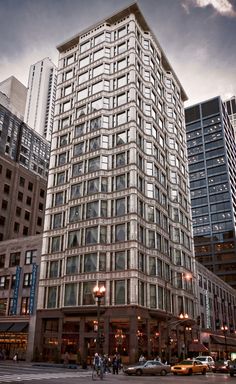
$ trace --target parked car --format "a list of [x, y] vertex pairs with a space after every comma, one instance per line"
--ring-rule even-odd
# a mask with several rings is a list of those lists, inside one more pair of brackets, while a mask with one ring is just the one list
[[184, 360], [177, 364], [171, 367], [171, 372], [175, 375], [179, 374], [184, 375], [188, 375], [197, 374], [199, 373], [205, 375], [207, 370], [207, 367], [197, 360], [193, 360], [187, 359], [188, 360]]
[[205, 366], [207, 366], [210, 371], [215, 365], [215, 362], [213, 358], [210, 356], [197, 356], [195, 359], [202, 362]]
[[217, 360], [219, 361], [216, 361], [214, 366], [212, 367], [212, 371], [215, 372], [224, 373], [228, 373], [229, 369], [228, 360], [227, 361], [221, 360]]
[[229, 362], [228, 366], [228, 370], [231, 377], [235, 376], [233, 375], [236, 374], [236, 359], [233, 359], [235, 360]]
[[139, 363], [129, 366], [123, 368], [124, 373], [128, 375], [144, 375], [142, 374], [155, 375], [159, 374], [163, 376], [164, 376], [171, 372], [171, 368], [170, 365], [166, 365], [158, 361], [152, 360], [147, 360], [149, 361]]

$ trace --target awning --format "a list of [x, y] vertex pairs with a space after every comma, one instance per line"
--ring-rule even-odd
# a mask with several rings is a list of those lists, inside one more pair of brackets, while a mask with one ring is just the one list
[[206, 348], [203, 344], [198, 342], [198, 343], [197, 342], [189, 344], [188, 351], [191, 352], [208, 352], [208, 348]]
[[28, 331], [24, 328], [28, 327], [28, 323], [26, 322], [23, 322], [19, 323], [14, 323], [10, 329], [7, 331], [12, 332], [23, 332], [23, 330]]
[[222, 336], [210, 335], [211, 343], [215, 344], [219, 344], [223, 345], [227, 344], [229, 346], [236, 346], [236, 339], [231, 338], [227, 337], [226, 336], [226, 340], [224, 336]]
[[0, 323], [0, 332], [6, 332], [13, 324], [14, 323]]

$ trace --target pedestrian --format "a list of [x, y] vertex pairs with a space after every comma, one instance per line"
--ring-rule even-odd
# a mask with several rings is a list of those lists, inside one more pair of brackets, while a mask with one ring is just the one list
[[68, 351], [67, 351], [64, 356], [64, 366], [67, 366], [69, 363], [69, 355]]
[[118, 355], [114, 355], [112, 361], [113, 374], [118, 374], [119, 366], [119, 362], [117, 356]]
[[145, 361], [145, 358], [142, 353], [139, 358], [139, 362], [141, 362], [141, 363]]
[[17, 363], [18, 361], [18, 353], [16, 352], [13, 357], [13, 361]]

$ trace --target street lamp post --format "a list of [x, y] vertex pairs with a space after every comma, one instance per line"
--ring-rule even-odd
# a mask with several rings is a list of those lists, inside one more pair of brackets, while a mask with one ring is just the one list
[[227, 344], [227, 340], [226, 335], [228, 330], [228, 326], [224, 324], [221, 328], [222, 331], [224, 335], [225, 347], [225, 355], [226, 361], [228, 357]]
[[[166, 328], [167, 338], [167, 349], [168, 361], [170, 364], [171, 354], [171, 346], [172, 340], [169, 333], [170, 329], [169, 330], [168, 316], [168, 294], [167, 287], [168, 283], [172, 285], [174, 280], [179, 277], [176, 275], [175, 275], [171, 277], [171, 279], [165, 281], [165, 291], [164, 289], [165, 295], [165, 306], [166, 318], [166, 322], [167, 330]], [[188, 281], [192, 279], [193, 277], [191, 274], [183, 273], [181, 275], [184, 280]], [[185, 315], [182, 314], [181, 313], [180, 318], [181, 320], [185, 320], [186, 319]], [[171, 302], [171, 298], [169, 301], [170, 302]], [[182, 318], [181, 315], [183, 316]]]
[[101, 301], [102, 299], [105, 295], [106, 290], [104, 286], [101, 287], [95, 286], [93, 290], [93, 292], [94, 296], [97, 301], [97, 332], [96, 347], [96, 351], [99, 352], [102, 346], [101, 330], [100, 321], [100, 313]]

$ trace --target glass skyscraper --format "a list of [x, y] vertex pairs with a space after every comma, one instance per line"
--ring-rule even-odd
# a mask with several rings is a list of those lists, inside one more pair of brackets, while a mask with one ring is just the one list
[[187, 135], [188, 155], [191, 197], [195, 252], [196, 259], [236, 289], [236, 255], [235, 232], [236, 202], [235, 188], [236, 184], [236, 172], [235, 168], [236, 160], [236, 153], [234, 133], [228, 114], [219, 96], [212, 99], [190, 107], [185, 110]]

